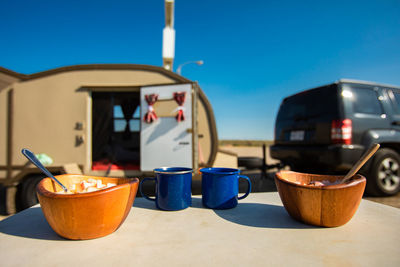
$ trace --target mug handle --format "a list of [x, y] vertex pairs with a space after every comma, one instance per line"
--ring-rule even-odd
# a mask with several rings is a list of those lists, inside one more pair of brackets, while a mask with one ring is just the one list
[[151, 198], [142, 192], [142, 187], [143, 183], [147, 180], [152, 180], [156, 181], [156, 178], [144, 178], [141, 182], [140, 180], [139, 189], [139, 190], [142, 196], [148, 200], [153, 201], [157, 200], [155, 199], [157, 198]]
[[239, 179], [242, 178], [247, 180], [248, 186], [247, 192], [242, 196], [237, 198], [239, 199], [237, 200], [243, 199], [247, 197], [251, 191], [251, 183], [250, 179], [246, 176], [242, 175], [239, 175]]

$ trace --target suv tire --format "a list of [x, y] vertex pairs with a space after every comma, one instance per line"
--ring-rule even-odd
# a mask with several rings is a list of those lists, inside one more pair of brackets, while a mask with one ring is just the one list
[[304, 166], [296, 164], [289, 164], [290, 170], [296, 172], [303, 172], [307, 173], [308, 171]]
[[388, 196], [393, 195], [400, 191], [400, 157], [398, 153], [391, 149], [386, 148], [382, 148], [376, 152], [372, 162], [369, 174], [367, 178], [367, 184], [366, 189], [367, 193], [376, 196]]

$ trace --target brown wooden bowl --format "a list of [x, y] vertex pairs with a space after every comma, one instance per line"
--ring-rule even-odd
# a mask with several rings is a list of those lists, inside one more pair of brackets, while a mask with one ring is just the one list
[[68, 239], [77, 239], [82, 240], [87, 239], [91, 239], [105, 236], [117, 230], [126, 218], [133, 204], [137, 191], [139, 182], [139, 178], [118, 178], [100, 177], [81, 175], [59, 175], [55, 177], [68, 188], [71, 184], [75, 184], [83, 180], [94, 179], [101, 179], [103, 184], [110, 183], [118, 184], [116, 186], [89, 193], [69, 194], [61, 194], [57, 193], [61, 188], [49, 178], [45, 178], [38, 183], [37, 190], [37, 195], [43, 212], [46, 219], [53, 230], [59, 235]]
[[360, 203], [366, 184], [366, 178], [360, 175], [356, 175], [349, 183], [323, 186], [307, 185], [312, 181], [325, 181], [334, 182], [343, 178], [343, 176], [321, 175], [294, 172], [290, 171], [282, 171], [275, 174], [275, 181], [280, 197], [285, 208], [292, 218], [305, 223], [318, 226], [331, 227], [335, 227], [340, 226], [348, 222], [354, 215]]

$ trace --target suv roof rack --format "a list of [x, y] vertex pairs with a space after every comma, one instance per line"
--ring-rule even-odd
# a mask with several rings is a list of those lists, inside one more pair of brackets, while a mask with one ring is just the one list
[[351, 83], [364, 84], [368, 85], [379, 86], [395, 88], [400, 89], [400, 86], [399, 86], [388, 84], [374, 82], [361, 80], [351, 79], [340, 79], [334, 83]]
[[392, 85], [390, 84], [380, 83], [368, 81], [353, 79], [349, 79], [344, 78], [337, 80], [337, 81], [313, 87], [309, 89], [304, 90], [304, 89], [296, 93], [290, 95], [284, 98], [284, 99], [292, 97], [292, 96], [302, 94], [309, 91], [323, 87], [335, 84], [343, 83], [347, 83], [360, 84], [376, 86], [387, 87], [398, 89], [400, 89], [400, 86]]

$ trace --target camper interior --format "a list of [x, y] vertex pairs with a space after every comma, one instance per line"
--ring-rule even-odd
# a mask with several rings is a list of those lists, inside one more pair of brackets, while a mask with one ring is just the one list
[[138, 170], [140, 166], [140, 92], [92, 92], [92, 170]]

